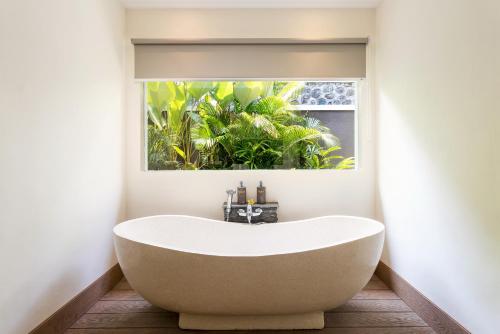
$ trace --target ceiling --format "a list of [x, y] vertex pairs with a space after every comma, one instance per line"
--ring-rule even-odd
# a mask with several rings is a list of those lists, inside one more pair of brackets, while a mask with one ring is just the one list
[[121, 0], [125, 7], [130, 8], [372, 8], [377, 7], [382, 0], [300, 0], [302, 1], [294, 0]]

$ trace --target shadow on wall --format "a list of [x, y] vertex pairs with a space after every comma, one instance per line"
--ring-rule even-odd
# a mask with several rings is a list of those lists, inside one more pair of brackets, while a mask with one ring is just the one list
[[[487, 131], [492, 128], [487, 115], [482, 112], [471, 113], [470, 109], [461, 107], [459, 100], [451, 118], [444, 105], [440, 114], [434, 111], [440, 107], [422, 109], [409, 103], [414, 97], [403, 88], [391, 87], [391, 96], [397, 96], [401, 99], [391, 99], [381, 91], [378, 112], [378, 151], [376, 197], [376, 215], [386, 226], [386, 240], [382, 260], [411, 283], [432, 300], [449, 312], [458, 319], [474, 319], [473, 313], [483, 308], [484, 302], [479, 301], [477, 291], [465, 291], [464, 287], [477, 280], [476, 274], [483, 271], [485, 265], [494, 266], [495, 261], [494, 254], [500, 254], [500, 245], [497, 241], [500, 234], [500, 227], [495, 221], [500, 215], [495, 198], [496, 187], [492, 183], [497, 173], [488, 143], [495, 142], [494, 131]], [[425, 86], [419, 94], [433, 93], [425, 91]]]
[[[54, 298], [55, 291], [60, 290], [62, 286], [77, 286], [81, 284], [81, 279], [82, 275], [81, 271], [73, 270], [68, 270], [55, 281], [51, 282], [50, 285], [46, 286], [43, 294], [39, 294], [38, 296], [30, 296], [27, 303], [26, 308], [28, 308], [23, 316], [24, 319], [32, 319], [33, 322], [36, 318], [36, 322], [30, 326], [34, 328], [26, 328], [26, 324], [21, 321], [17, 321], [18, 327], [13, 329], [12, 333], [23, 333], [35, 328], [53, 314], [56, 310], [51, 313], [47, 313], [47, 301]], [[12, 298], [20, 299], [30, 287], [21, 287], [18, 291], [14, 292]], [[40, 319], [40, 314], [47, 314]], [[63, 307], [64, 303], [58, 307]]]
[[[89, 250], [74, 244], [72, 248], [60, 250], [64, 253], [75, 257], [73, 266], [68, 268], [53, 280], [49, 280], [43, 272], [61, 268], [57, 259], [46, 261], [42, 265], [32, 266], [30, 276], [18, 279], [24, 284], [19, 284], [15, 290], [9, 290], [2, 298], [3, 305], [0, 305], [0, 314], [4, 314], [3, 307], [11, 309], [17, 305], [22, 305], [23, 309], [15, 313], [18, 318], [9, 317], [8, 321], [0, 321], [1, 333], [27, 333], [39, 325], [86, 288], [113, 266], [117, 263], [113, 244], [109, 244], [110, 248], [105, 244], [96, 240], [95, 246], [100, 245], [101, 249], [105, 248], [110, 250], [100, 252], [99, 260], [88, 258]], [[112, 239], [112, 229], [116, 223], [122, 222], [125, 218], [125, 202], [122, 195], [119, 201], [119, 206], [113, 219], [105, 224], [109, 229], [108, 237]], [[105, 268], [95, 276], [91, 275], [99, 269], [92, 266], [93, 263], [98, 264], [109, 264], [109, 268]]]
[[[55, 310], [48, 310], [47, 305], [49, 305], [48, 301], [54, 300], [54, 296], [58, 294], [62, 287], [68, 287], [81, 286], [82, 277], [89, 277], [85, 273], [85, 267], [75, 267], [68, 270], [56, 280], [45, 286], [44, 292], [36, 296], [26, 296], [26, 291], [30, 291], [30, 287], [34, 282], [28, 281], [18, 289], [11, 292], [11, 297], [4, 303], [7, 305], [14, 305], [19, 303], [21, 299], [26, 310], [24, 313], [19, 313], [19, 319], [10, 319], [14, 326], [10, 332], [15, 333], [27, 333], [35, 328], [42, 323], [78, 294], [95, 281], [93, 279], [79, 291], [75, 291], [74, 296], [68, 300], [64, 301]], [[116, 262], [116, 258], [113, 253], [109, 252], [107, 262], [111, 263]], [[35, 273], [32, 277], [38, 277]], [[106, 270], [101, 274], [105, 274]], [[96, 280], [100, 275], [95, 278]]]

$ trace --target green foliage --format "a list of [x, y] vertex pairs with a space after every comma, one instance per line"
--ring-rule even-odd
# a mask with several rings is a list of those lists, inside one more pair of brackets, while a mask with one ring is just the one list
[[354, 158], [345, 158], [341, 156], [333, 154], [336, 151], [340, 150], [342, 148], [339, 146], [333, 146], [326, 149], [321, 149], [321, 147], [314, 145], [309, 145], [306, 149], [306, 164], [308, 168], [315, 169], [350, 169], [354, 168]]
[[355, 163], [353, 158], [344, 158], [333, 153], [340, 149], [339, 140], [318, 119], [302, 115], [294, 110], [289, 101], [297, 96], [303, 87], [300, 82], [195, 82], [147, 82], [148, 141], [148, 169], [225, 169], [238, 168], [261, 169], [284, 168], [319, 169], [352, 169]]
[[213, 82], [201, 81], [193, 81], [191, 82], [187, 82], [186, 85], [188, 93], [196, 100], [202, 99], [200, 98], [207, 93], [215, 87], [215, 83]]
[[236, 82], [233, 87], [234, 94], [235, 98], [239, 103], [242, 109], [245, 110], [251, 102], [255, 101], [264, 92], [265, 88], [263, 82]]

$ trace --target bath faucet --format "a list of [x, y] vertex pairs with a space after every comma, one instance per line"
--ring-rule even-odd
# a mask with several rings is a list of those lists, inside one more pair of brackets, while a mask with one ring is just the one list
[[229, 216], [231, 211], [232, 205], [232, 199], [235, 192], [234, 190], [230, 189], [228, 190], [226, 190], [228, 197], [226, 204], [226, 221], [229, 221]]
[[249, 224], [252, 224], [251, 220], [252, 218], [253, 217], [261, 215], [262, 211], [263, 213], [262, 209], [258, 208], [257, 208], [254, 213], [252, 206], [253, 203], [250, 200], [247, 205], [246, 213], [245, 210], [241, 209], [238, 210], [238, 215], [241, 216], [246, 216]]

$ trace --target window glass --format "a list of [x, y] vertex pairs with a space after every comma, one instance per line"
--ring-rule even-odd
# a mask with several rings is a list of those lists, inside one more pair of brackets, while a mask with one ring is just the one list
[[355, 167], [355, 138], [356, 82], [284, 81], [159, 81], [145, 83], [145, 97], [147, 137], [146, 141], [147, 165], [148, 170], [253, 169], [351, 169]]

